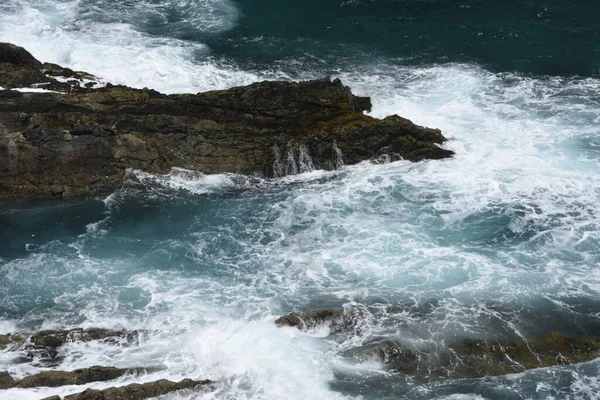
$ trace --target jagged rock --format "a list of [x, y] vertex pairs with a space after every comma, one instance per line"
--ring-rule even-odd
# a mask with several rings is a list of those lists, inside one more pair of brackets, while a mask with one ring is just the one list
[[11, 387], [14, 386], [15, 382], [14, 378], [6, 371], [0, 371], [0, 389], [6, 389]]
[[107, 381], [115, 379], [129, 373], [143, 373], [154, 370], [146, 368], [120, 368], [112, 367], [92, 366], [94, 367], [85, 368], [72, 371], [45, 371], [34, 375], [28, 376], [18, 381], [14, 382], [12, 386], [20, 388], [49, 387], [54, 387], [70, 385], [81, 385], [93, 382], [102, 381]]
[[40, 67], [41, 63], [31, 55], [28, 51], [21, 47], [8, 43], [0, 43], [0, 63], [4, 63], [11, 64], [16, 66], [29, 67]]
[[[210, 173], [260, 174], [270, 177], [302, 172], [313, 168], [334, 169], [343, 164], [353, 164], [387, 154], [413, 161], [448, 158], [454, 153], [438, 146], [446, 140], [439, 130], [420, 127], [401, 117], [393, 116], [380, 120], [363, 114], [372, 107], [369, 98], [356, 96], [338, 80], [327, 79], [306, 82], [264, 82], [222, 91], [180, 95], [164, 95], [152, 90], [141, 90], [109, 85], [100, 89], [67, 86], [68, 93], [24, 93], [7, 90], [0, 91], [0, 197], [28, 196], [61, 197], [111, 191], [121, 185], [127, 169], [138, 169], [152, 173], [165, 174], [175, 167]], [[30, 85], [41, 79], [51, 83], [46, 87], [60, 89], [54, 75], [71, 73], [58, 66], [32, 64], [23, 66], [9, 63], [15, 57], [4, 57], [6, 62], [0, 64], [0, 86], [7, 88]], [[71, 71], [79, 80], [85, 77]], [[0, 45], [0, 53], [5, 52], [6, 46]]]
[[113, 387], [101, 390], [88, 389], [83, 392], [65, 396], [66, 397], [54, 396], [48, 397], [42, 400], [143, 400], [163, 395], [182, 390], [190, 389], [209, 388], [213, 382], [209, 380], [197, 381], [190, 379], [186, 379], [179, 382], [174, 382], [164, 379], [156, 381], [140, 384], [132, 384], [122, 387]]

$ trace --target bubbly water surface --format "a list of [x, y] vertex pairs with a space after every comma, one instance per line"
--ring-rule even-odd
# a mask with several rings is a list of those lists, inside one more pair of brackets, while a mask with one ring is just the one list
[[[139, 378], [123, 377], [122, 383], [191, 377], [219, 381], [216, 392], [173, 395], [165, 398], [242, 399], [593, 399], [600, 393], [599, 362], [542, 369], [502, 377], [424, 382], [389, 373], [377, 362], [351, 363], [342, 353], [378, 338], [395, 339], [410, 348], [443, 347], [456, 338], [497, 338], [523, 336], [554, 330], [581, 336], [600, 336], [600, 81], [592, 74], [530, 75], [513, 60], [499, 69], [481, 67], [493, 61], [459, 57], [435, 64], [408, 60], [375, 42], [371, 25], [362, 41], [338, 33], [351, 20], [361, 27], [374, 15], [366, 2], [326, 2], [312, 33], [268, 31], [264, 19], [290, 18], [290, 11], [256, 2], [172, 1], [9, 0], [0, 5], [0, 40], [22, 44], [40, 59], [91, 72], [113, 82], [177, 92], [224, 88], [268, 78], [299, 79], [334, 74], [359, 94], [372, 96], [375, 118], [397, 113], [421, 124], [442, 129], [456, 155], [453, 159], [418, 163], [361, 164], [333, 172], [315, 171], [271, 181], [232, 174], [204, 175], [179, 169], [164, 177], [131, 170], [122, 189], [107, 196], [58, 202], [2, 203], [0, 210], [0, 331], [8, 332], [54, 328], [95, 327], [151, 330], [139, 346], [123, 347], [94, 343], [68, 344], [62, 370], [98, 365], [133, 366], [166, 366], [166, 370]], [[275, 318], [290, 311], [341, 305], [360, 311], [365, 319], [357, 334], [334, 334], [325, 328], [307, 333], [274, 326]], [[0, 391], [0, 399], [31, 399], [74, 392], [78, 387]], [[20, 377], [40, 371], [41, 367], [12, 363], [15, 354], [0, 353], [0, 368]], [[375, 2], [390, 7], [402, 5], [416, 13], [425, 2]], [[315, 33], [321, 22], [332, 25], [332, 37]], [[336, 53], [325, 52], [332, 43], [339, 43]], [[580, 44], [594, 43], [593, 33]], [[113, 383], [91, 384], [99, 389]], [[347, 16], [349, 7], [359, 11]]]

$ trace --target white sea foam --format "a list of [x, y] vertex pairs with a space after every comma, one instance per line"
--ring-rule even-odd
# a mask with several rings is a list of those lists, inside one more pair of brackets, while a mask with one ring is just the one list
[[[215, 1], [166, 1], [151, 5], [144, 2], [132, 3], [111, 11], [110, 7], [118, 7], [118, 2], [109, 4], [74, 1], [56, 2], [52, 1], [28, 2], [20, 0], [10, 0], [0, 7], [0, 39], [23, 46], [38, 59], [91, 73], [111, 83], [128, 85], [139, 88], [148, 87], [168, 93], [212, 90], [252, 83], [260, 79], [256, 74], [245, 72], [223, 62], [210, 58], [210, 51], [206, 46], [173, 38], [161, 38], [143, 32], [134, 25], [150, 17], [139, 14], [149, 10], [159, 15], [175, 8], [185, 16], [184, 23], [196, 29], [203, 29], [210, 32], [229, 29], [236, 23], [237, 9], [225, 0]], [[96, 13], [99, 20], [93, 20]]]
[[[165, 365], [167, 370], [141, 378], [123, 378], [124, 383], [162, 378], [211, 378], [223, 383], [215, 393], [181, 398], [242, 399], [330, 399], [344, 396], [328, 386], [350, 362], [339, 353], [376, 337], [392, 337], [417, 348], [442, 343], [456, 336], [492, 336], [500, 334], [524, 335], [520, 314], [542, 303], [560, 314], [564, 324], [597, 323], [600, 315], [577, 310], [578, 300], [600, 301], [600, 218], [596, 210], [600, 200], [599, 106], [591, 94], [600, 92], [600, 81], [525, 77], [514, 74], [494, 74], [474, 66], [460, 65], [405, 68], [381, 65], [375, 70], [348, 71], [339, 76], [359, 94], [371, 95], [376, 118], [396, 113], [423, 125], [439, 127], [451, 141], [444, 145], [456, 151], [455, 159], [412, 164], [404, 161], [381, 165], [364, 163], [333, 172], [313, 171], [272, 181], [176, 170], [162, 177], [133, 170], [128, 177], [132, 191], [117, 192], [106, 199], [107, 219], [89, 225], [73, 246], [35, 247], [25, 259], [3, 261], [1, 270], [10, 284], [29, 284], [28, 291], [52, 302], [49, 311], [27, 314], [27, 322], [44, 319], [44, 327], [97, 326], [122, 329], [149, 329], [152, 333], [139, 346], [123, 347], [94, 343], [68, 345], [64, 369], [111, 363], [118, 366]], [[61, 18], [74, 10], [68, 1], [49, 14], [21, 4], [22, 28], [14, 15], [1, 15], [0, 38], [24, 45], [40, 58], [94, 73], [114, 82], [173, 91], [205, 90], [252, 82], [261, 77], [207, 60], [197, 63], [191, 53], [210, 50], [173, 39], [159, 39], [136, 32], [131, 24], [110, 22], [85, 27], [85, 31], [64, 29]], [[354, 301], [374, 314], [355, 336], [336, 338], [327, 328], [307, 334], [291, 329], [276, 329], [272, 321], [289, 310]], [[592, 398], [598, 387], [597, 371], [577, 370], [566, 390], [576, 398]], [[36, 391], [15, 389], [0, 393], [0, 399], [35, 398], [75, 391], [74, 387]], [[541, 394], [563, 398], [555, 380], [544, 376], [533, 385]], [[2, 354], [3, 368], [19, 377], [40, 370], [25, 364], [10, 364]], [[176, 219], [172, 198], [185, 198], [190, 218]], [[355, 375], [382, 374], [380, 362], [359, 364]], [[443, 399], [482, 399], [479, 395], [459, 394], [443, 397], [430, 385], [421, 390]], [[207, 212], [191, 200], [221, 194]], [[229, 190], [254, 188], [261, 186], [247, 197], [225, 196]], [[144, 203], [156, 191], [169, 194], [153, 203]], [[151, 223], [163, 213], [169, 217], [158, 228]], [[12, 320], [0, 327], [4, 332], [18, 328]], [[181, 223], [179, 234], [162, 233]], [[531, 375], [518, 374], [514, 388]], [[127, 208], [132, 199], [140, 202], [135, 209]], [[103, 388], [115, 384], [111, 382], [90, 385]], [[144, 218], [145, 208], [155, 214]], [[547, 386], [536, 386], [542, 378]]]

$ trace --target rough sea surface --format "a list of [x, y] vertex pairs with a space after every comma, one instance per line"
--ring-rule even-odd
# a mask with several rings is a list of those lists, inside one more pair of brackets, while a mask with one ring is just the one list
[[[325, 0], [286, 1], [246, 0], [3, 0], [0, 5], [0, 39], [26, 47], [39, 59], [94, 73], [111, 82], [175, 93], [225, 88], [267, 79], [306, 79], [330, 75], [341, 78], [357, 94], [372, 96], [374, 117], [400, 114], [419, 124], [439, 128], [451, 139], [446, 146], [456, 152], [454, 159], [419, 163], [361, 164], [333, 172], [317, 171], [268, 181], [231, 174], [206, 176], [178, 171], [159, 177], [132, 170], [123, 189], [100, 198], [0, 204], [0, 333], [54, 328], [99, 327], [115, 329], [148, 329], [153, 333], [138, 346], [122, 347], [96, 343], [68, 344], [61, 370], [99, 365], [132, 366], [163, 365], [168, 368], [141, 380], [201, 378], [220, 382], [215, 392], [164, 396], [168, 399], [600, 399], [600, 361], [541, 369], [500, 377], [426, 382], [391, 373], [375, 362], [353, 363], [343, 354], [375, 339], [390, 338], [410, 348], [442, 347], [456, 338], [520, 338], [553, 330], [580, 336], [600, 337], [600, 2], [579, 0]], [[335, 335], [325, 329], [308, 332], [277, 328], [272, 321], [290, 311], [342, 305], [363, 310], [365, 323], [356, 335]], [[78, 391], [73, 387], [53, 389], [14, 389], [0, 392], [0, 399], [32, 399]], [[13, 363], [14, 354], [0, 351], [0, 368], [18, 378], [44, 369], [40, 366]], [[102, 389], [115, 382], [90, 385]], [[127, 376], [120, 383], [141, 381]]]

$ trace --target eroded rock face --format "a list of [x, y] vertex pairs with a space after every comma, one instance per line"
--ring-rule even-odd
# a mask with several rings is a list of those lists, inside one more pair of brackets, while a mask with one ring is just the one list
[[[94, 90], [78, 83], [94, 77], [53, 66], [40, 63], [23, 50], [10, 45], [0, 44], [0, 85], [7, 89], [42, 83], [48, 88], [66, 93], [24, 93], [8, 90], [0, 91], [0, 196], [58, 197], [96, 193], [113, 190], [120, 185], [128, 168], [163, 174], [175, 167], [211, 173], [259, 174], [270, 177], [302, 172], [308, 169], [332, 169], [385, 155], [395, 159], [403, 158], [411, 161], [448, 158], [454, 153], [438, 146], [446, 140], [439, 130], [420, 127], [401, 117], [393, 116], [380, 120], [363, 114], [372, 107], [369, 98], [355, 96], [338, 80], [325, 79], [298, 83], [288, 82], [264, 82], [242, 87], [193, 95], [166, 95], [150, 90], [138, 90], [116, 85]], [[56, 75], [70, 75], [74, 78], [71, 83], [57, 80]]]

